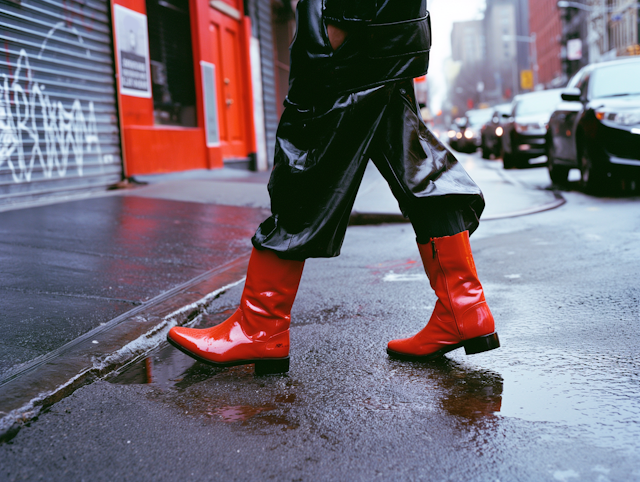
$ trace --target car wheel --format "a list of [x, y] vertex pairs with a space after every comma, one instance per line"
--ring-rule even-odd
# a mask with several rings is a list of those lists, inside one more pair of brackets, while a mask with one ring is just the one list
[[514, 155], [514, 166], [519, 169], [521, 169], [525, 168], [529, 166], [529, 160], [527, 157], [520, 155]]
[[598, 194], [604, 191], [606, 186], [606, 178], [598, 167], [594, 163], [588, 148], [585, 144], [581, 150], [581, 161], [580, 165], [581, 175], [581, 184], [584, 191], [591, 194]]
[[490, 159], [491, 155], [491, 150], [486, 147], [486, 145], [483, 141], [482, 148], [482, 158], [485, 159]]
[[569, 167], [559, 165], [555, 163], [555, 149], [553, 145], [553, 140], [549, 139], [547, 142], [548, 148], [548, 160], [547, 165], [551, 181], [556, 184], [565, 184], [568, 179]]
[[549, 173], [550, 178], [553, 183], [561, 185], [567, 183], [569, 170], [566, 166], [561, 166], [553, 163], [550, 158], [547, 165]]
[[503, 165], [504, 169], [510, 169], [514, 167], [515, 164], [514, 155], [509, 153], [505, 151], [503, 153]]

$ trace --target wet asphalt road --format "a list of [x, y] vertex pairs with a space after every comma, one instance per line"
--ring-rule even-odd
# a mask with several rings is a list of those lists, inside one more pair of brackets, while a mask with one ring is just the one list
[[[255, 378], [252, 367], [218, 370], [197, 363], [167, 346], [113, 379], [92, 384], [52, 407], [0, 449], [0, 480], [347, 480], [610, 481], [640, 480], [640, 275], [640, 197], [593, 198], [569, 188], [564, 207], [532, 216], [485, 222], [472, 239], [476, 262], [503, 346], [500, 350], [470, 357], [456, 351], [438, 363], [423, 365], [388, 360], [384, 350], [388, 339], [417, 332], [426, 323], [435, 299], [424, 276], [409, 225], [360, 226], [349, 228], [342, 255], [334, 260], [308, 260], [292, 318], [292, 368], [287, 377]], [[218, 323], [235, 307], [242, 289], [235, 287], [216, 300], [204, 324]], [[512, 177], [529, 186], [548, 186], [547, 173], [540, 168], [509, 172]]]

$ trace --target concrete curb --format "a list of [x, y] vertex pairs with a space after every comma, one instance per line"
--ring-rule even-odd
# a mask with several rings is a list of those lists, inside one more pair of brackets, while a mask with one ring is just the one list
[[75, 390], [120, 368], [144, 356], [166, 339], [166, 335], [173, 326], [195, 325], [213, 301], [232, 287], [244, 281], [249, 259], [249, 252], [231, 262], [209, 271], [158, 296], [96, 328], [59, 348], [10, 371], [0, 382], [0, 443], [11, 440], [18, 432], [23, 424], [37, 417], [41, 410], [72, 394]]

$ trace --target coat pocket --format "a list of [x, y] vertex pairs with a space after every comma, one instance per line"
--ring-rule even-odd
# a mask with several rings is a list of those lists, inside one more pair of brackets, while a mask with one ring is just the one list
[[374, 59], [380, 59], [415, 55], [429, 52], [431, 45], [431, 25], [430, 16], [427, 12], [426, 16], [418, 19], [384, 24], [372, 24], [367, 26], [368, 42], [368, 57]]
[[325, 19], [338, 23], [349, 22], [358, 22], [367, 23], [372, 21], [376, 17], [377, 9], [377, 0], [323, 0], [323, 15]]

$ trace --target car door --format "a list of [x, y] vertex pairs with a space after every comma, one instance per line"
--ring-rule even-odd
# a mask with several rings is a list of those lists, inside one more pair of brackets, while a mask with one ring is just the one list
[[584, 109], [586, 98], [589, 77], [588, 72], [583, 72], [575, 81], [570, 82], [569, 87], [574, 87], [580, 89], [582, 93], [581, 101], [564, 101], [559, 105], [554, 114], [554, 126], [553, 137], [556, 157], [568, 161], [572, 165], [578, 165], [577, 144], [577, 125]]
[[512, 133], [514, 129], [515, 116], [518, 103], [517, 100], [513, 102], [510, 113], [503, 120], [503, 126], [504, 130], [502, 138], [503, 151], [507, 153], [512, 153], [511, 139]]

